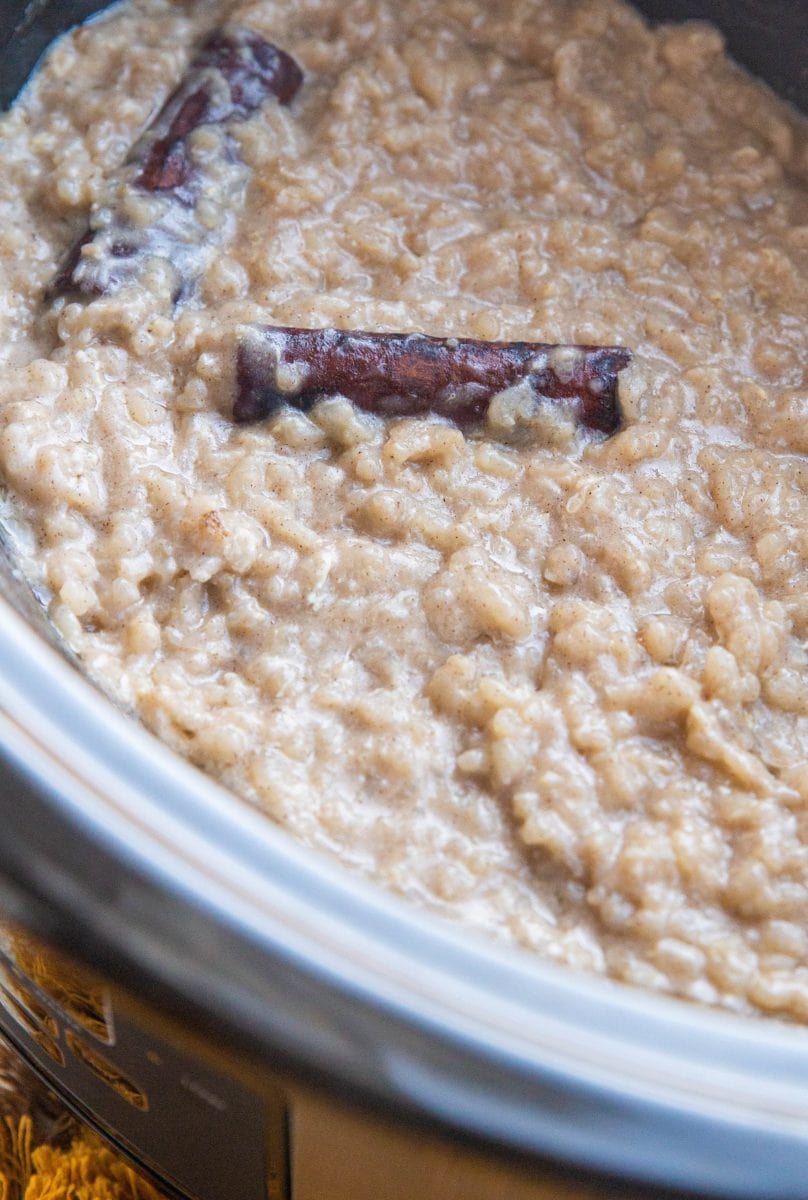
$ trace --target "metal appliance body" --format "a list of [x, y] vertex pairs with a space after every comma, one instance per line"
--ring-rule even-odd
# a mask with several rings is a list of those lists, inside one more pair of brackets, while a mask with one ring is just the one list
[[[804, 1200], [808, 1175], [808, 1030], [705, 1011], [557, 969], [422, 916], [302, 848], [163, 747], [89, 685], [55, 643], [39, 608], [0, 541], [0, 917], [0, 1030], [62, 1098], [169, 1189], [203, 1200], [412, 1200], [539, 1199], [581, 1182], [587, 1196], [647, 1197], [662, 1188], [702, 1196]], [[708, 16], [723, 26], [735, 55], [795, 103], [807, 109], [808, 25], [804, 0], [647, 0], [639, 5], [654, 19]], [[10, 103], [50, 39], [102, 7], [96, 0], [0, 0], [0, 103]]]

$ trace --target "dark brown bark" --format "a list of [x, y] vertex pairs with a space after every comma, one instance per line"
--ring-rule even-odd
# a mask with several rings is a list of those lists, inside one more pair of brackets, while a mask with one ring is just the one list
[[[91, 213], [90, 227], [71, 250], [49, 290], [52, 296], [70, 293], [89, 298], [110, 293], [119, 286], [136, 278], [144, 259], [155, 254], [169, 259], [176, 269], [178, 295], [188, 289], [200, 251], [213, 235], [194, 219], [194, 210], [205, 183], [190, 154], [190, 139], [194, 131], [205, 125], [226, 126], [247, 119], [271, 95], [281, 104], [290, 104], [303, 82], [303, 73], [293, 58], [248, 29], [229, 27], [213, 32], [202, 45], [182, 81], [149, 128], [135, 144], [114, 183], [119, 182], [118, 196], [158, 194], [166, 199], [162, 216], [154, 226], [135, 227], [119, 206]], [[92, 243], [94, 254], [82, 253]]]
[[342, 394], [366, 411], [388, 416], [404, 416], [432, 412], [466, 425], [482, 421], [493, 397], [520, 383], [527, 383], [536, 401], [563, 405], [582, 427], [608, 434], [620, 429], [621, 414], [617, 393], [617, 375], [631, 362], [631, 352], [623, 347], [567, 346], [522, 342], [483, 342], [471, 339], [436, 338], [423, 335], [255, 326], [242, 339], [237, 351], [236, 394], [232, 416], [237, 423], [263, 419], [286, 403], [305, 410], [324, 394]]

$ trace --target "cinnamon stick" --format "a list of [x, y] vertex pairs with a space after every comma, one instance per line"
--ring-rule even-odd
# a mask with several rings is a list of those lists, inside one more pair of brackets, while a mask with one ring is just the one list
[[[270, 95], [283, 105], [290, 104], [303, 82], [302, 70], [291, 56], [246, 28], [231, 26], [214, 31], [203, 43], [183, 79], [146, 132], [136, 141], [123, 167], [110, 179], [101, 202], [91, 212], [88, 230], [72, 248], [50, 288], [51, 297], [66, 294], [89, 298], [109, 294], [139, 277], [148, 258], [162, 257], [175, 273], [174, 300], [185, 294], [203, 268], [211, 246], [224, 237], [245, 185], [246, 168], [239, 162], [226, 135], [224, 161], [215, 181], [194, 161], [190, 135], [205, 125], [227, 127], [252, 115]], [[207, 201], [204, 223], [200, 218], [200, 201]]]
[[622, 420], [617, 391], [617, 374], [631, 363], [631, 351], [617, 346], [565, 345], [525, 342], [487, 342], [463, 338], [439, 338], [415, 334], [252, 326], [244, 332], [237, 351], [234, 421], [242, 423], [261, 420], [286, 404], [305, 410], [325, 394], [342, 394], [366, 411], [389, 417], [436, 413], [465, 426], [483, 421], [496, 397], [499, 412], [511, 412], [515, 423], [543, 404], [561, 405], [581, 427], [607, 434], [619, 430]]

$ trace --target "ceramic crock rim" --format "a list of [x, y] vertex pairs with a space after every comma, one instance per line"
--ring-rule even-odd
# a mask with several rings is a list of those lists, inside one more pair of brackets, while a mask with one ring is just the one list
[[[85, 946], [115, 948], [130, 977], [156, 983], [167, 1004], [189, 998], [188, 923], [202, 917], [224, 940], [228, 956], [219, 981], [206, 963], [208, 988], [193, 997], [213, 1028], [248, 1035], [253, 1046], [318, 1072], [322, 1079], [395, 1112], [415, 1114], [522, 1153], [547, 1154], [591, 1168], [723, 1195], [798, 1196], [808, 1163], [808, 1030], [711, 1011], [568, 971], [497, 945], [418, 911], [304, 847], [186, 763], [114, 706], [6, 603], [0, 600], [0, 754], [7, 767], [72, 835], [48, 838], [48, 821], [17, 833], [24, 809], [5, 788], [0, 803], [4, 829], [0, 875], [14, 850], [16, 881], [63, 913], [62, 935], [82, 922]], [[87, 840], [105, 865], [81, 879], [83, 901], [70, 885], [73, 851]], [[115, 892], [111, 877], [130, 873], [142, 890], [135, 904]], [[264, 976], [237, 971], [239, 956], [247, 950], [265, 964]], [[309, 1008], [303, 1025], [293, 1020], [303, 979]], [[52, 885], [41, 875], [43, 863], [59, 864]], [[322, 1037], [336, 1013], [339, 1038]], [[110, 957], [100, 950], [95, 965], [110, 970]], [[368, 1047], [373, 1047], [374, 1078], [367, 1076]]]

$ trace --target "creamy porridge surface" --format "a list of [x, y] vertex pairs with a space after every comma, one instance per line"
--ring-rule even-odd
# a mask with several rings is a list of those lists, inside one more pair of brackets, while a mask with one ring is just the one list
[[[0, 475], [14, 503], [29, 569], [50, 599], [51, 617], [93, 675], [167, 741], [302, 839], [424, 905], [563, 963], [705, 1002], [808, 1021], [808, 401], [805, 336], [808, 307], [808, 146], [804, 124], [732, 65], [709, 26], [650, 28], [618, 0], [260, 0], [244, 5], [134, 0], [61, 42], [0, 130]], [[605, 441], [516, 448], [434, 419], [377, 420], [336, 399], [250, 427], [231, 424], [234, 330], [249, 321], [632, 346], [636, 362], [621, 378], [626, 430]], [[241, 159], [253, 170], [244, 205], [191, 301], [175, 309], [145, 283], [85, 304], [46, 301], [44, 292], [109, 176], [180, 77], [200, 36], [229, 16], [295, 54], [307, 79], [291, 108], [269, 104], [236, 130]]]

